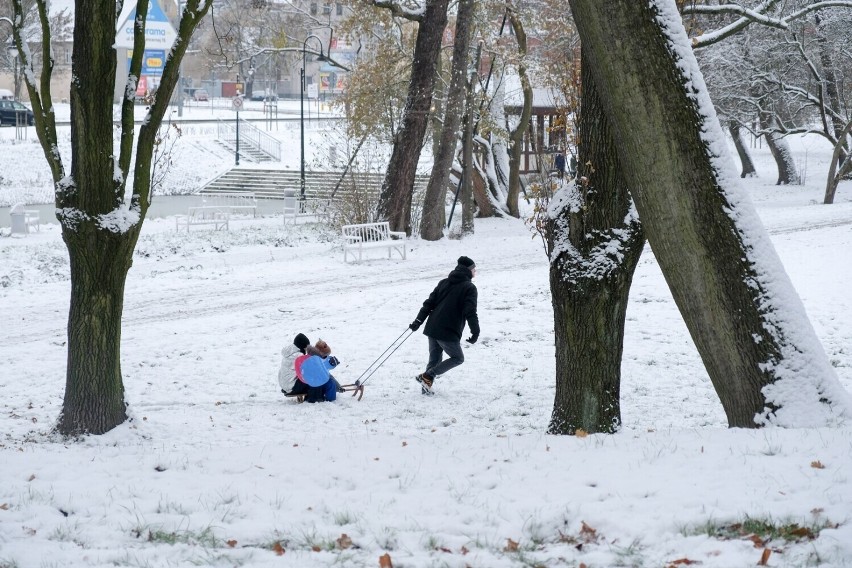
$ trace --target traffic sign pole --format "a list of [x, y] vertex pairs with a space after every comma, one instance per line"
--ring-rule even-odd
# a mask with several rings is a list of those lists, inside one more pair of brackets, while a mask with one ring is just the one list
[[239, 166], [239, 111], [243, 103], [243, 99], [239, 94], [233, 98], [232, 102], [232, 106], [236, 112], [236, 132], [235, 155], [235, 166]]

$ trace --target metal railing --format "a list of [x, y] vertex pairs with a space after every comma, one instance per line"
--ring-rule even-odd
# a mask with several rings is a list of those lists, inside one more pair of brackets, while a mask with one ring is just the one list
[[[240, 142], [253, 147], [276, 161], [281, 161], [281, 142], [268, 134], [262, 131], [247, 121], [240, 119]], [[217, 123], [217, 139], [233, 144], [236, 144], [236, 128], [235, 121], [226, 121], [218, 118]]]

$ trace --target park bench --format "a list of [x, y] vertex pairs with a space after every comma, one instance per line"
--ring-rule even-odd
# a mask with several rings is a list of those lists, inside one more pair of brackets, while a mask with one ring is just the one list
[[24, 209], [23, 204], [17, 204], [10, 209], [10, 216], [12, 220], [11, 232], [23, 234], [29, 233], [33, 229], [40, 232], [40, 215], [39, 210], [31, 209]]
[[202, 194], [202, 200], [203, 206], [220, 207], [227, 207], [230, 214], [234, 215], [249, 211], [253, 217], [257, 217], [257, 210], [258, 206], [256, 194], [252, 192], [217, 192], [215, 193], [206, 193]]
[[188, 233], [192, 226], [212, 225], [214, 230], [229, 230], [230, 208], [227, 206], [201, 206], [199, 207], [189, 207], [187, 215], [179, 215], [175, 217], [176, 223], [176, 231], [180, 231], [184, 226]]
[[28, 210], [30, 209], [24, 211], [24, 223], [28, 231], [31, 229], [35, 229], [36, 231], [40, 231], [40, 215], [39, 210]]
[[378, 249], [387, 249], [389, 260], [394, 250], [399, 253], [402, 259], [406, 259], [406, 233], [390, 231], [388, 222], [371, 223], [347, 225], [342, 227], [344, 262], [347, 262], [349, 254], [360, 262], [363, 258], [363, 252]]

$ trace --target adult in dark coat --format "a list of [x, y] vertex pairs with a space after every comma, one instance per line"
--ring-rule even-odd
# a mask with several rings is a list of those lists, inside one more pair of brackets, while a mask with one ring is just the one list
[[[464, 362], [464, 356], [460, 342], [466, 321], [472, 335], [466, 341], [474, 345], [478, 339], [480, 330], [477, 312], [477, 288], [472, 282], [476, 270], [474, 261], [464, 255], [457, 260], [457, 265], [447, 278], [441, 280], [424, 303], [416, 318], [408, 327], [414, 332], [425, 322], [424, 334], [429, 338], [429, 358], [425, 372], [414, 378], [421, 384], [423, 394], [433, 395], [433, 381], [439, 376]], [[442, 360], [444, 354], [448, 355], [448, 359]]]
[[554, 163], [557, 170], [558, 178], [563, 180], [565, 170], [566, 162], [564, 154], [558, 152], [555, 157]]

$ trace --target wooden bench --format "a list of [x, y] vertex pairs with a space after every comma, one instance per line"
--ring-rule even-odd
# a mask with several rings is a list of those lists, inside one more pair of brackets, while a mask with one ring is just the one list
[[206, 193], [202, 194], [202, 200], [203, 206], [222, 207], [227, 207], [232, 215], [244, 212], [251, 212], [252, 216], [256, 218], [258, 205], [256, 194], [252, 192], [217, 192], [215, 193]]
[[184, 226], [188, 233], [191, 226], [212, 225], [214, 230], [229, 230], [230, 208], [227, 206], [201, 206], [199, 207], [189, 207], [187, 215], [180, 215], [176, 216], [176, 231], [180, 231]]
[[388, 222], [347, 225], [342, 227], [344, 259], [346, 263], [350, 254], [360, 262], [365, 251], [376, 249], [387, 249], [389, 260], [394, 250], [400, 254], [402, 259], [406, 259], [406, 236], [405, 232], [390, 231]]

